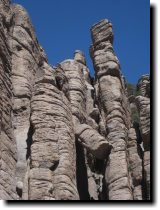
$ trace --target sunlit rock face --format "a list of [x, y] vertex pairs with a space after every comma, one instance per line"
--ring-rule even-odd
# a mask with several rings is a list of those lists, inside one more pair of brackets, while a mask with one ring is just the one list
[[[7, 200], [146, 200], [150, 198], [150, 80], [148, 75], [144, 75], [138, 82], [139, 96], [128, 97], [125, 79], [121, 72], [119, 61], [113, 50], [113, 37], [112, 24], [107, 20], [102, 20], [91, 27], [91, 34], [93, 43], [90, 50], [96, 76], [92, 79], [83, 51], [75, 50], [73, 58], [63, 61], [55, 67], [49, 65], [45, 52], [38, 42], [34, 29], [28, 14], [22, 6], [13, 4], [8, 0], [0, 0], [0, 127], [0, 199]], [[139, 114], [139, 122], [133, 122], [132, 113], [136, 110]]]
[[107, 187], [108, 195], [109, 200], [132, 200], [133, 196], [130, 179], [130, 174], [128, 170], [128, 157], [127, 150], [128, 130], [130, 127], [130, 123], [128, 103], [127, 97], [126, 97], [121, 75], [119, 62], [113, 51], [112, 40], [113, 40], [112, 25], [108, 20], [103, 20], [93, 26], [91, 30], [92, 36], [93, 44], [91, 48], [91, 54], [93, 61], [96, 73], [96, 79], [98, 82], [98, 95], [95, 97], [98, 97], [101, 103], [100, 112], [104, 113], [103, 116], [107, 133], [107, 138], [109, 142], [113, 147], [106, 166], [105, 179]]

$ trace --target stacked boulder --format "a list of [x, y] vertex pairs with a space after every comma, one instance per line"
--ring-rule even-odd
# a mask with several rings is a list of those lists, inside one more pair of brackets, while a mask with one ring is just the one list
[[137, 106], [139, 111], [140, 119], [140, 130], [142, 138], [144, 154], [143, 152], [143, 159], [144, 177], [144, 184], [145, 198], [148, 200], [150, 200], [150, 79], [149, 75], [143, 75], [139, 81], [138, 84], [138, 88], [140, 92], [140, 96], [137, 96], [136, 99]]
[[95, 69], [97, 94], [96, 96], [99, 103], [100, 113], [102, 113], [103, 119], [105, 126], [108, 141], [113, 147], [106, 166], [105, 181], [106, 181], [108, 197], [109, 200], [132, 200], [133, 196], [131, 187], [130, 174], [128, 168], [129, 167], [127, 149], [128, 130], [130, 127], [130, 114], [128, 106], [128, 101], [125, 92], [125, 88], [123, 79], [121, 75], [119, 62], [114, 52], [112, 44], [113, 44], [113, 38], [112, 25], [109, 21], [105, 19], [94, 25], [91, 29], [93, 44], [91, 47], [91, 55]]

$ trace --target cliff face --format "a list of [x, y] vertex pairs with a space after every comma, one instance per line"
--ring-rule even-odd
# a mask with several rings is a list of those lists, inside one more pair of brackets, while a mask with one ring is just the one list
[[150, 199], [150, 79], [149, 75], [143, 75], [141, 79], [139, 81], [138, 85], [140, 92], [140, 96], [136, 97], [136, 101], [140, 117], [140, 130], [142, 139], [143, 151], [143, 158], [144, 182], [145, 196], [149, 201]]
[[11, 10], [9, 1], [0, 1], [0, 195], [1, 199], [16, 199], [16, 195], [15, 180], [14, 180], [16, 168], [16, 159], [17, 161], [16, 152], [16, 143], [15, 138], [13, 132], [13, 123], [12, 125], [13, 117], [12, 113], [13, 103], [13, 87], [11, 79], [12, 69], [12, 64], [11, 41], [11, 37], [13, 29], [13, 14]]
[[[0, 0], [0, 127], [0, 198], [4, 200], [145, 200], [150, 199], [150, 95], [150, 81], [148, 76], [144, 76], [139, 80], [138, 87], [140, 91], [140, 96], [128, 98], [126, 84], [121, 72], [119, 62], [113, 50], [113, 39], [112, 24], [107, 20], [103, 20], [91, 27], [91, 32], [93, 43], [90, 49], [95, 71], [95, 79], [91, 78], [84, 55], [80, 50], [75, 51], [74, 58], [69, 60], [65, 60], [55, 67], [49, 66], [46, 54], [38, 42], [30, 19], [26, 11], [19, 5], [12, 5], [9, 0]], [[136, 108], [139, 113], [140, 122], [135, 122], [131, 117]]]

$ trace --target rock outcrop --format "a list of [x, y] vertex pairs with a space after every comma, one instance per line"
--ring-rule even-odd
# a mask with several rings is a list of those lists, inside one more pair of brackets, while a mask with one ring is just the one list
[[137, 96], [136, 98], [137, 106], [139, 111], [140, 117], [140, 130], [143, 144], [142, 144], [144, 152], [143, 155], [143, 160], [144, 178], [144, 184], [145, 196], [147, 200], [150, 200], [150, 92], [149, 94], [150, 86], [150, 80], [149, 75], [143, 75], [141, 79], [139, 80], [138, 87], [140, 91], [140, 96]]
[[28, 199], [28, 182], [25, 178], [28, 168], [29, 161], [27, 153], [27, 145], [30, 140], [31, 124], [30, 120], [31, 112], [31, 101], [34, 83], [36, 72], [39, 67], [39, 62], [41, 59], [40, 53], [40, 49], [35, 35], [34, 30], [28, 15], [26, 11], [19, 5], [12, 5], [12, 11], [14, 15], [14, 25], [12, 35], [12, 75], [11, 80], [12, 78], [13, 92], [13, 116], [14, 136], [16, 140], [17, 150], [17, 162], [16, 171], [17, 187], [19, 194], [22, 199]]
[[127, 144], [127, 131], [130, 127], [130, 121], [128, 105], [127, 98], [125, 94], [125, 90], [122, 79], [120, 69], [120, 65], [118, 60], [114, 53], [112, 44], [113, 38], [112, 27], [111, 23], [107, 20], [103, 20], [93, 26], [91, 30], [92, 36], [93, 44], [91, 48], [91, 54], [93, 61], [96, 74], [96, 78], [98, 85], [98, 94], [96, 95], [97, 99], [101, 105], [100, 110], [103, 114], [103, 120], [105, 123], [106, 132], [108, 141], [113, 147], [106, 166], [105, 180], [107, 185], [108, 195], [109, 200], [132, 200], [133, 198], [131, 187], [130, 178], [129, 180], [130, 175], [128, 169]]
[[[75, 200], [79, 199], [79, 198], [76, 186], [76, 162], [75, 139], [72, 120], [72, 115], [69, 101], [65, 94], [65, 84], [67, 80], [63, 71], [61, 73], [61, 80], [54, 70], [44, 61], [43, 68], [43, 75], [38, 78], [37, 79], [34, 87], [34, 91], [31, 104], [32, 115], [31, 116], [31, 122], [33, 127], [34, 133], [32, 137], [33, 142], [31, 146], [31, 167], [29, 187], [30, 186], [29, 199], [38, 200]], [[58, 90], [57, 85], [58, 81], [61, 87]]]
[[11, 79], [12, 69], [12, 64], [11, 41], [11, 36], [13, 28], [13, 14], [11, 10], [9, 0], [0, 1], [0, 199], [8, 200], [13, 199], [17, 199], [15, 182], [16, 164], [17, 157], [16, 156], [16, 145], [15, 138], [13, 134], [13, 123], [12, 125], [13, 117], [13, 90], [12, 92], [13, 87]]
[[[91, 27], [91, 32], [93, 43], [90, 50], [91, 57], [93, 61], [95, 72], [95, 78], [91, 77], [84, 54], [79, 50], [75, 51], [74, 58], [63, 61], [55, 67], [48, 64], [47, 56], [38, 42], [35, 32], [28, 14], [22, 6], [13, 4], [8, 0], [0, 0], [0, 127], [0, 199], [7, 200], [145, 200], [150, 199], [150, 83], [148, 75], [143, 76], [138, 84], [140, 96], [128, 97], [125, 79], [120, 70], [120, 64], [113, 50], [113, 37], [112, 24], [107, 20], [103, 20]], [[139, 121], [135, 121], [132, 117], [133, 112], [139, 113]]]
[[134, 127], [131, 127], [128, 132], [128, 144], [127, 144], [129, 159], [129, 163], [128, 170], [130, 171], [132, 179], [133, 189], [133, 196], [134, 200], [142, 200], [142, 180], [143, 173], [142, 168], [142, 155], [141, 148], [137, 141], [138, 137], [136, 130]]

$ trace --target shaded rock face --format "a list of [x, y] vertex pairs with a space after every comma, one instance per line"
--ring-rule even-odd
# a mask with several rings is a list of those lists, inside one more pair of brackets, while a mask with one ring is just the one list
[[150, 85], [150, 76], [148, 75], [143, 75], [139, 80], [137, 85], [138, 87], [139, 92], [140, 90], [140, 95], [143, 96], [150, 97], [150, 93], [149, 95], [150, 91], [150, 87], [149, 89]]
[[[120, 65], [113, 49], [113, 39], [112, 24], [107, 20], [102, 20], [91, 28], [93, 44], [90, 51], [95, 70], [95, 78], [91, 78], [84, 54], [80, 50], [76, 50], [73, 59], [63, 61], [55, 67], [49, 66], [46, 54], [38, 42], [30, 19], [24, 8], [19, 5], [12, 5], [9, 0], [0, 0], [0, 101], [0, 199], [7, 200], [130, 200], [142, 200], [150, 199], [150, 141], [149, 137], [150, 129], [150, 87], [149, 76], [144, 76], [139, 81], [140, 96], [128, 100], [125, 80], [120, 70]], [[139, 113], [140, 122], [136, 125], [131, 119], [131, 114], [136, 109]]]
[[130, 171], [132, 179], [132, 181], [133, 187], [132, 185], [133, 191], [133, 196], [134, 200], [142, 200], [142, 178], [143, 174], [142, 165], [142, 153], [140, 145], [137, 142], [138, 137], [136, 131], [137, 130], [133, 127], [131, 127], [128, 132], [128, 145], [127, 143], [128, 153], [129, 161], [128, 170]]
[[9, 1], [0, 1], [0, 199], [8, 200], [17, 198], [16, 191], [15, 181], [16, 163], [16, 144], [15, 139], [13, 133], [13, 126], [12, 122], [13, 118], [13, 114], [12, 110], [13, 106], [12, 100], [13, 96], [12, 88], [13, 88], [11, 80], [12, 65], [11, 60], [12, 55], [11, 52], [11, 36], [13, 28], [12, 25], [13, 25], [12, 18], [13, 20], [13, 15], [11, 10]]
[[144, 178], [144, 182], [145, 196], [147, 200], [150, 200], [150, 92], [149, 94], [150, 86], [150, 80], [148, 75], [143, 75], [138, 84], [140, 92], [141, 95], [136, 97], [136, 102], [140, 117], [140, 130], [142, 138], [142, 142], [144, 152], [143, 155], [143, 160]]

